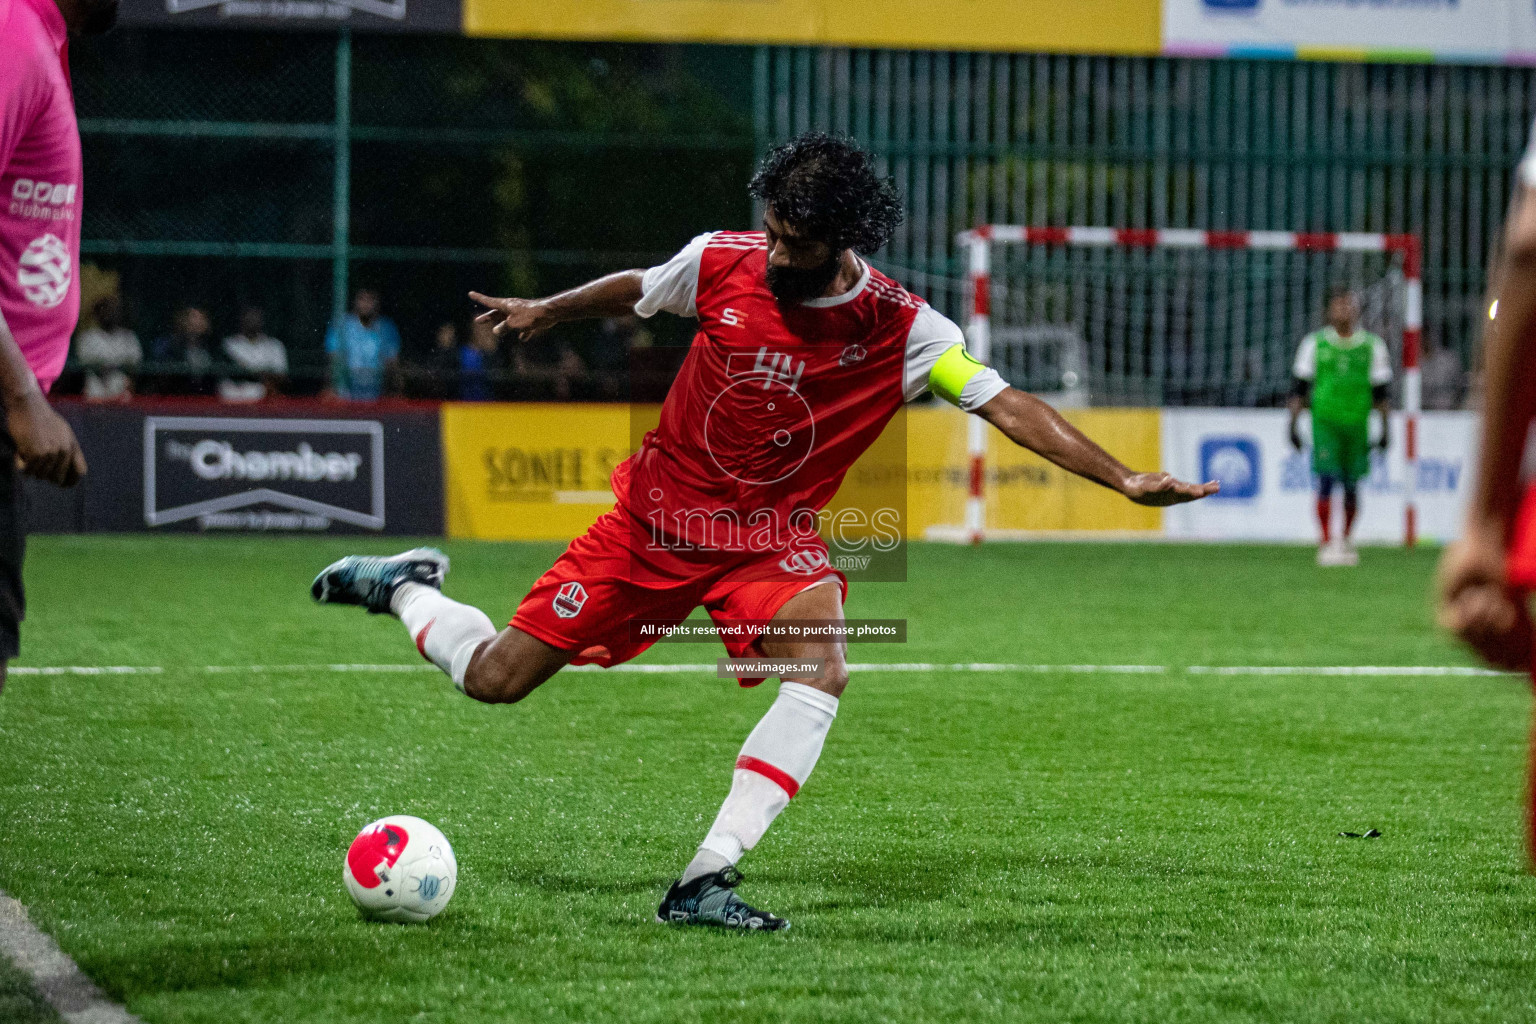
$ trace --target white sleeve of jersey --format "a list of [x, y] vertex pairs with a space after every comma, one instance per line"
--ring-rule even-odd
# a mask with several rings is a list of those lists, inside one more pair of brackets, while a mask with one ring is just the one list
[[[905, 401], [913, 401], [929, 389], [930, 375], [941, 356], [956, 345], [964, 346], [965, 340], [960, 327], [925, 303], [915, 317], [908, 337], [903, 378], [903, 388]], [[994, 369], [987, 367], [969, 380], [961, 393], [959, 405], [962, 410], [971, 412], [985, 404], [1009, 386]]]
[[1304, 381], [1311, 381], [1315, 379], [1316, 373], [1316, 342], [1314, 336], [1310, 334], [1304, 337], [1297, 350], [1292, 370], [1293, 376]]
[[1390, 355], [1385, 341], [1377, 337], [1373, 342], [1373, 354], [1370, 375], [1370, 381], [1373, 386], [1381, 386], [1390, 383], [1393, 377]]
[[665, 264], [649, 268], [643, 273], [642, 296], [634, 308], [637, 315], [647, 319], [661, 310], [681, 316], [693, 317], [697, 315], [696, 300], [702, 253], [715, 233], [707, 232], [696, 237]]
[[1536, 189], [1536, 127], [1533, 127], [1531, 139], [1527, 150], [1521, 162], [1518, 166], [1518, 177], [1521, 183], [1528, 188]]

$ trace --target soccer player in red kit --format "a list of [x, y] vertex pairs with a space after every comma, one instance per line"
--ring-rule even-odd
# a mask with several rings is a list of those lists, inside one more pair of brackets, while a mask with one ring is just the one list
[[[1497, 304], [1484, 341], [1485, 386], [1478, 470], [1461, 540], [1447, 548], [1439, 568], [1439, 619], [1494, 666], [1525, 671], [1532, 669], [1533, 629], [1527, 602], [1536, 587], [1536, 483], [1530, 479], [1527, 458], [1531, 427], [1536, 420], [1536, 131], [1533, 127], [1531, 143], [1516, 175], [1516, 193], [1507, 217], [1499, 258], [1491, 276]], [[1532, 746], [1532, 776], [1528, 783], [1528, 852], [1536, 858], [1536, 743]]]
[[848, 581], [830, 562], [817, 519], [849, 469], [904, 404], [930, 389], [1053, 462], [1149, 506], [1185, 502], [1214, 493], [1216, 484], [1191, 485], [1165, 474], [1131, 472], [1042, 402], [1014, 389], [966, 353], [960, 328], [861, 259], [886, 244], [902, 217], [895, 184], [876, 175], [869, 156], [845, 139], [812, 132], [770, 152], [750, 187], [765, 209], [762, 231], [701, 234], [664, 266], [613, 274], [544, 300], [493, 298], [472, 292], [499, 333], [525, 339], [568, 320], [662, 311], [697, 318], [700, 329], [663, 406], [659, 425], [612, 475], [617, 507], [598, 519], [533, 586], [506, 629], [439, 592], [448, 561], [438, 552], [421, 548], [390, 559], [349, 557], [323, 570], [311, 589], [317, 601], [358, 604], [400, 617], [422, 652], [470, 696], [486, 702], [518, 702], [567, 663], [612, 665], [635, 657], [652, 642], [634, 623], [679, 623], [700, 605], [710, 613], [731, 655], [821, 662], [821, 674], [782, 674], [779, 696], [742, 746], [726, 801], [698, 850], [657, 910], [660, 921], [772, 930], [788, 923], [740, 900], [736, 865], [805, 782], [817, 761], [849, 678], [843, 642], [743, 635], [741, 624], [789, 619], [841, 622]]

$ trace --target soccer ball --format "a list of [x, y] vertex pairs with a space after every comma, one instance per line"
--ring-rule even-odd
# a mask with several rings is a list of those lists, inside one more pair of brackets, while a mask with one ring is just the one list
[[366, 918], [391, 922], [425, 922], [446, 908], [456, 886], [457, 867], [454, 852], [443, 833], [423, 819], [406, 815], [393, 815], [368, 824], [353, 841], [346, 855], [344, 881], [350, 896]]

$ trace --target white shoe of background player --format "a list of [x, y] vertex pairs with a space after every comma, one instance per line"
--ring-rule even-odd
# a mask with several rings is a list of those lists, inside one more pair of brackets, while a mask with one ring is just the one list
[[1324, 567], [1335, 567], [1353, 565], [1352, 555], [1346, 548], [1343, 542], [1338, 540], [1334, 540], [1320, 545], [1317, 554], [1317, 565]]
[[1359, 561], [1358, 551], [1350, 540], [1346, 538], [1339, 542], [1341, 548], [1340, 561], [1338, 564], [1342, 566], [1353, 567], [1358, 565]]

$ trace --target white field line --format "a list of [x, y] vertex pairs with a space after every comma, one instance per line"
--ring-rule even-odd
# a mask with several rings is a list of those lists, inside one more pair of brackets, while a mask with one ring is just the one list
[[[1075, 664], [896, 662], [850, 663], [851, 671], [878, 673], [973, 673], [1151, 675], [1181, 674], [1204, 676], [1355, 676], [1378, 677], [1495, 677], [1524, 675], [1483, 668], [1464, 666], [1181, 666], [1130, 664]], [[439, 670], [427, 663], [339, 664], [297, 664], [178, 666], [11, 666], [7, 673], [12, 676], [60, 676], [143, 675], [177, 671], [211, 674], [372, 673], [431, 673]], [[642, 664], [628, 663], [605, 669], [597, 665], [569, 666], [564, 671], [654, 675], [714, 673], [714, 663]]]
[[9, 959], [29, 978], [36, 989], [67, 1024], [139, 1024], [139, 1019], [105, 997], [69, 956], [62, 952], [52, 938], [35, 927], [21, 904], [0, 891], [0, 955]]
[[1318, 667], [1296, 666], [1190, 666], [1184, 671], [1196, 675], [1242, 676], [1292, 676], [1296, 675], [1400, 677], [1430, 676], [1498, 677], [1524, 674], [1467, 666], [1322, 666]]
[[43, 667], [21, 666], [10, 666], [7, 670], [8, 675], [17, 676], [32, 675], [45, 676], [68, 675], [134, 675], [159, 673], [165, 670], [159, 666], [47, 666]]

